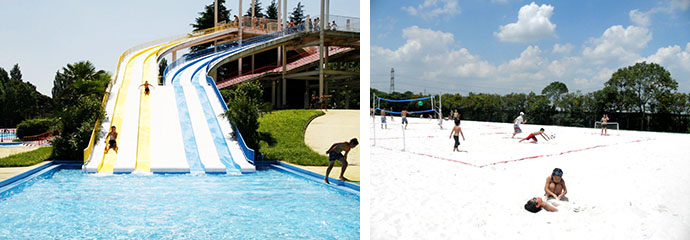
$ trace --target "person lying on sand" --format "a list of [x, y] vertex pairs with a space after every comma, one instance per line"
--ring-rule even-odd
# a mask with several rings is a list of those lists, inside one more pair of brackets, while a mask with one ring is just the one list
[[548, 198], [554, 198], [558, 200], [563, 200], [567, 201], [567, 198], [565, 196], [567, 193], [567, 189], [564, 180], [562, 179], [563, 171], [559, 168], [555, 168], [552, 173], [551, 176], [547, 177], [546, 182], [544, 189], [545, 191], [545, 196]]
[[[358, 141], [356, 138], [352, 138], [349, 142], [343, 142], [335, 143], [327, 150], [326, 154], [328, 154], [330, 163], [326, 171], [325, 177], [325, 181], [328, 185], [329, 183], [328, 177], [333, 167], [336, 160], [341, 162], [342, 164], [341, 172], [339, 178], [341, 180], [350, 181], [344, 177], [344, 173], [348, 165], [347, 158], [348, 154], [350, 150], [358, 145]], [[344, 155], [342, 154], [343, 150], [345, 153]]]
[[521, 142], [530, 138], [533, 140], [529, 143], [537, 143], [537, 140], [536, 135], [541, 135], [545, 140], [549, 141], [550, 139], [546, 136], [544, 128], [541, 128], [539, 131], [531, 133], [530, 135], [523, 139], [518, 142]]
[[546, 201], [545, 201], [540, 197], [535, 197], [531, 199], [524, 205], [525, 209], [530, 212], [535, 213], [540, 212], [542, 208], [550, 212], [555, 212], [559, 210]]

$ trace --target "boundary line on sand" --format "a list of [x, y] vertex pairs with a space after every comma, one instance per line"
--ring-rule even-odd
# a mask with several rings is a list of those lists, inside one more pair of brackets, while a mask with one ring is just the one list
[[[610, 144], [602, 145], [597, 145], [583, 148], [579, 149], [564, 151], [564, 152], [533, 156], [495, 162], [482, 165], [478, 165], [454, 159], [447, 158], [424, 153], [421, 153], [406, 151], [405, 152], [427, 157], [432, 158], [453, 162], [459, 163], [470, 166], [480, 168], [501, 164], [505, 164], [513, 162], [524, 161], [524, 160], [563, 155], [571, 153], [579, 152], [593, 149], [606, 147], [623, 144], [635, 143], [647, 141], [654, 140], [653, 138], [645, 138], [626, 142]], [[375, 146], [375, 147], [391, 151], [397, 151], [391, 148], [379, 146]]]

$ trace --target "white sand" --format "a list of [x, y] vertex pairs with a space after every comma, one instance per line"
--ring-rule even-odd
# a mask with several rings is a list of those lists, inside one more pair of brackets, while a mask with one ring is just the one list
[[[371, 239], [525, 239], [534, 237], [541, 239], [556, 237], [560, 239], [690, 239], [690, 134], [680, 134], [609, 130], [610, 136], [599, 136], [599, 129], [546, 126], [522, 124], [523, 133], [511, 140], [512, 124], [465, 121], [461, 124], [466, 140], [461, 142], [460, 149], [468, 152], [452, 152], [453, 140], [448, 138], [453, 122], [444, 120], [444, 130], [439, 130], [436, 120], [409, 118], [410, 123], [406, 132], [406, 151], [402, 152], [403, 142], [399, 116], [384, 130], [380, 130], [380, 117], [376, 116], [376, 133], [369, 133], [377, 142], [371, 149], [370, 173], [371, 177]], [[536, 214], [525, 211], [523, 207], [527, 200], [544, 194], [545, 179], [556, 166], [563, 169], [570, 202], [564, 202], [556, 213], [542, 211]], [[524, 137], [544, 126], [547, 134], [556, 133], [556, 138], [548, 143], [539, 137], [539, 144], [518, 143], [518, 137]], [[371, 118], [368, 124], [371, 132], [372, 126]]]

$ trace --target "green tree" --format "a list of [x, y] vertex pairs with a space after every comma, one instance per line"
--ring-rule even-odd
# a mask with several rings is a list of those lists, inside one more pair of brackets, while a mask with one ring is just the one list
[[[263, 8], [262, 9], [261, 3], [259, 0], [255, 0], [255, 17], [260, 18], [265, 18], [264, 12], [263, 14], [262, 12]], [[246, 13], [245, 12], [245, 16], [251, 16], [252, 11], [252, 7], [250, 3]]]
[[262, 103], [263, 90], [258, 82], [247, 82], [237, 85], [236, 89], [223, 91], [228, 100], [227, 104], [228, 110], [224, 113], [225, 117], [229, 119], [230, 123], [237, 127], [239, 130], [248, 147], [258, 150], [259, 144], [259, 136], [258, 132], [259, 124], [258, 120], [260, 115], [267, 110], [265, 106], [271, 106]]
[[551, 83], [542, 90], [541, 94], [546, 96], [552, 103], [553, 108], [554, 107], [560, 107], [559, 104], [562, 95], [567, 93], [568, 91], [567, 85], [561, 82], [556, 81]]
[[58, 71], [55, 76], [52, 91], [52, 95], [57, 107], [61, 108], [76, 102], [78, 97], [87, 96], [98, 98], [102, 97], [110, 79], [110, 75], [106, 72], [102, 70], [96, 71], [94, 65], [89, 61], [82, 61], [72, 64], [67, 64], [67, 66], [62, 68], [62, 72]]
[[270, 19], [277, 20], [278, 11], [277, 6], [275, 2], [275, 0], [272, 0], [270, 5], [267, 7], [266, 12], [266, 18]]
[[159, 83], [160, 83], [165, 80], [163, 79], [162, 79], [164, 72], [168, 65], [167, 60], [168, 59], [163, 58], [159, 63], [159, 76], [158, 74], [159, 79]]
[[22, 81], [22, 74], [19, 65], [15, 64], [8, 74], [4, 69], [0, 68], [0, 126], [7, 127], [13, 127], [25, 119], [41, 116], [46, 114], [51, 111], [52, 104], [50, 100], [46, 101], [46, 97], [36, 90], [36, 87], [30, 83]]
[[[193, 28], [196, 31], [215, 27], [214, 19], [215, 7], [215, 1], [211, 1], [210, 4], [205, 6], [203, 11], [198, 13], [200, 16], [195, 19], [195, 23], [190, 24]], [[225, 22], [230, 22], [231, 9], [225, 7], [225, 0], [218, 0], [218, 22], [227, 21]], [[193, 52], [205, 49], [212, 45], [210, 42], [205, 44], [201, 44], [196, 46], [190, 47], [191, 52]]]
[[612, 75], [611, 79], [606, 82], [605, 86], [615, 90], [617, 97], [617, 102], [623, 106], [627, 111], [640, 113], [640, 130], [645, 130], [645, 115], [657, 105], [660, 103], [662, 97], [671, 93], [676, 90], [678, 84], [663, 67], [655, 63], [651, 63], [641, 62], [634, 65], [619, 69]]
[[301, 24], [304, 20], [305, 17], [303, 9], [303, 5], [301, 5], [301, 2], [298, 2], [297, 6], [294, 8], [290, 18], [291, 21], [295, 22], [295, 24]]
[[18, 64], [15, 64], [11, 70], [10, 73], [11, 80], [16, 81], [22, 81], [22, 74]]

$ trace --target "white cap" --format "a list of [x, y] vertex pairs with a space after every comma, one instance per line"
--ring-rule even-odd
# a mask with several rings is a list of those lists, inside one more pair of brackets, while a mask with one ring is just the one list
[[524, 113], [522, 112], [520, 112], [520, 115], [524, 115]]

